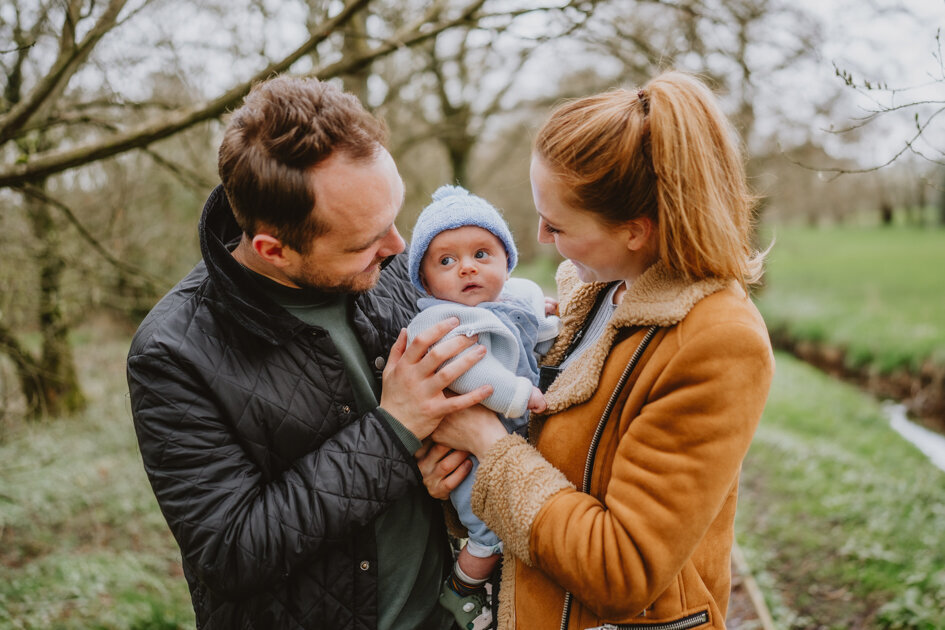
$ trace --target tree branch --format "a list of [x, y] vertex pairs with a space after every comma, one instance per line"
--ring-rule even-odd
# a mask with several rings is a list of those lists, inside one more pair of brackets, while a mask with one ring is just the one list
[[[371, 0], [349, 0], [341, 12], [333, 18], [324, 22], [304, 44], [282, 59], [271, 64], [246, 81], [236, 85], [212, 101], [161, 116], [121, 133], [69, 149], [55, 150], [30, 156], [0, 170], [0, 188], [15, 187], [76, 167], [148, 145], [204, 121], [218, 117], [237, 104], [255, 83], [286, 70], [298, 60], [312, 50], [366, 5]], [[338, 63], [332, 76], [356, 64], [359, 59], [348, 64]]]
[[156, 152], [150, 149], [144, 149], [144, 152], [148, 155], [159, 165], [166, 169], [180, 181], [184, 184], [196, 190], [206, 190], [214, 187], [216, 183], [205, 179], [199, 174], [191, 170], [185, 169], [174, 162], [165, 158]]
[[0, 117], [0, 143], [4, 143], [15, 135], [53, 94], [67, 83], [103, 36], [114, 27], [120, 12], [128, 0], [110, 0], [109, 4], [94, 26], [80, 43], [76, 44], [72, 38], [75, 28], [71, 7], [66, 9], [65, 23], [61, 37], [59, 54], [51, 69], [26, 97], [13, 105], [10, 110]]
[[[460, 13], [457, 17], [429, 28], [423, 28], [428, 25], [428, 15], [423, 16], [408, 27], [406, 27], [363, 57], [349, 60], [343, 59], [315, 71], [309, 74], [324, 79], [356, 71], [378, 59], [391, 53], [400, 48], [409, 48], [434, 37], [444, 31], [462, 24], [468, 23], [482, 6], [486, 0], [475, 0]], [[433, 12], [439, 13], [441, 8], [437, 2], [428, 13]], [[0, 186], [2, 186], [2, 177], [0, 177]]]
[[831, 167], [819, 168], [804, 164], [788, 158], [794, 164], [808, 170], [829, 173], [833, 173], [831, 181], [842, 175], [865, 173], [877, 171], [893, 163], [907, 152], [911, 152], [925, 159], [938, 164], [942, 164], [942, 162], [926, 156], [915, 148], [915, 143], [924, 133], [934, 118], [945, 111], [944, 107], [932, 113], [922, 124], [916, 119], [916, 130], [912, 137], [905, 141], [902, 147], [894, 155], [884, 162], [874, 166], [857, 169], [837, 168]]
[[15, 187], [20, 192], [60, 210], [79, 233], [92, 247], [98, 253], [110, 264], [120, 271], [133, 277], [143, 279], [150, 288], [158, 287], [164, 284], [163, 280], [135, 266], [122, 262], [110, 254], [78, 219], [73, 211], [64, 203], [48, 195], [40, 188], [30, 184]]

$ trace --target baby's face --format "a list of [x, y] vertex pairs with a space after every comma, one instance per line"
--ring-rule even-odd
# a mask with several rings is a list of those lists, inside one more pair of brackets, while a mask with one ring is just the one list
[[508, 277], [506, 252], [500, 240], [488, 230], [477, 226], [464, 226], [459, 228], [443, 231], [433, 238], [421, 262], [420, 277], [426, 290], [434, 297], [471, 306], [484, 302], [496, 301]]

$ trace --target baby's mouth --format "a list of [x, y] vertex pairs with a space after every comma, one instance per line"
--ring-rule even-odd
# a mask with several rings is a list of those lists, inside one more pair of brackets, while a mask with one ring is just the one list
[[472, 283], [467, 285], [463, 288], [463, 292], [465, 292], [476, 289], [480, 288], [480, 285]]

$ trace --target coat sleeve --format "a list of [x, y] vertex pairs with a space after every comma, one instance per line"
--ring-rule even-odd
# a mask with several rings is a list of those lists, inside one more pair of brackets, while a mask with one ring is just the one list
[[754, 328], [740, 324], [726, 324], [693, 336], [681, 347], [659, 377], [644, 406], [618, 444], [604, 502], [577, 490], [531, 446], [510, 435], [489, 450], [479, 469], [473, 495], [473, 510], [506, 542], [506, 547], [527, 563], [535, 565], [601, 617], [617, 618], [637, 613], [661, 594], [696, 550], [732, 490], [764, 406], [773, 369], [769, 342]]
[[133, 348], [129, 355], [127, 371], [134, 423], [144, 465], [159, 505], [180, 547], [184, 562], [210, 590], [227, 599], [238, 599], [271, 587], [301, 565], [317, 558], [333, 542], [349, 537], [352, 530], [366, 524], [420, 480], [413, 459], [377, 412], [368, 413], [326, 440], [317, 449], [298, 459], [279, 476], [268, 480], [250, 458], [210, 393], [213, 389], [191, 370], [185, 370], [172, 353]]

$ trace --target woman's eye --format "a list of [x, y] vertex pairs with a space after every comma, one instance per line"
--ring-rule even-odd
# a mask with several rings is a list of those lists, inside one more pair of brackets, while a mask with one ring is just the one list
[[543, 223], [544, 230], [548, 233], [551, 234], [555, 234], [560, 232], [560, 230], [551, 226], [547, 223]]

